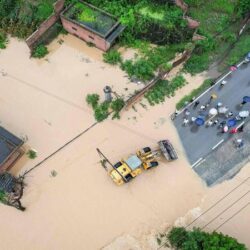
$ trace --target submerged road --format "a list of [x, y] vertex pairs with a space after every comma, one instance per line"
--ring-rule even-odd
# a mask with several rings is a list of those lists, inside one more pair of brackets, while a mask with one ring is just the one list
[[[202, 104], [206, 104], [209, 100], [211, 95], [215, 93], [217, 95], [217, 99], [212, 101], [207, 111], [213, 107], [219, 102], [228, 107], [230, 111], [232, 111], [234, 115], [238, 114], [241, 110], [250, 110], [250, 103], [245, 104], [242, 108], [239, 104], [242, 102], [242, 96], [250, 96], [250, 63], [248, 64], [241, 64], [236, 71], [226, 74], [225, 77], [221, 77], [212, 88], [200, 96], [198, 99], [200, 103], [196, 109], [193, 104], [192, 104], [187, 107], [190, 112], [189, 118], [198, 116], [198, 111]], [[174, 123], [184, 147], [190, 163], [193, 167], [203, 160], [203, 158], [226, 140], [231, 135], [228, 133], [221, 133], [217, 126], [208, 127], [204, 125], [200, 127], [190, 123], [186, 126], [183, 126], [184, 112], [182, 112], [175, 118]], [[223, 78], [228, 83], [221, 88], [220, 84]], [[226, 120], [223, 116], [218, 117], [219, 122]], [[237, 125], [241, 123], [240, 121]]]

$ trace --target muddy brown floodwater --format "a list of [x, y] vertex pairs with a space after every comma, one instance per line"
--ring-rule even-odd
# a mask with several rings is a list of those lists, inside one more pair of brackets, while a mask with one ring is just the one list
[[[39, 250], [99, 249], [110, 244], [115, 238], [125, 235], [129, 240], [118, 240], [118, 247], [114, 245], [108, 249], [154, 249], [142, 240], [144, 236], [164, 229], [193, 208], [199, 207], [204, 196], [208, 191], [204, 184], [192, 170], [187, 161], [176, 132], [169, 118], [176, 102], [181, 96], [200, 84], [207, 76], [204, 74], [192, 79], [191, 83], [179, 91], [175, 97], [158, 106], [150, 107], [144, 99], [147, 109], [138, 103], [135, 108], [123, 113], [121, 120], [108, 120], [95, 126], [28, 175], [26, 179], [27, 185], [22, 203], [27, 207], [27, 212], [21, 213], [4, 205], [0, 205], [1, 215], [0, 233], [1, 233], [1, 249]], [[94, 121], [92, 111], [85, 102], [85, 98], [88, 93], [100, 93], [103, 99], [102, 88], [108, 84], [118, 93], [127, 96], [143, 86], [132, 84], [118, 67], [110, 66], [102, 62], [102, 54], [98, 49], [87, 47], [83, 41], [69, 35], [58, 38], [63, 40], [62, 45], [56, 40], [49, 46], [50, 54], [43, 60], [30, 59], [28, 49], [23, 42], [11, 38], [7, 49], [0, 52], [0, 70], [7, 72], [5, 76], [0, 75], [0, 120], [2, 125], [18, 135], [28, 137], [27, 144], [38, 151], [38, 157], [34, 160], [23, 159], [11, 171], [16, 174], [22, 173], [51, 154], [72, 138], [92, 125]], [[144, 146], [156, 146], [157, 141], [164, 138], [172, 140], [180, 159], [168, 164], [162, 159], [158, 168], [144, 173], [129, 184], [119, 187], [115, 186], [100, 165], [96, 148], [99, 148], [114, 162]], [[128, 245], [132, 237], [139, 241], [133, 241], [133, 248]], [[54, 169], [57, 173], [56, 177], [52, 177], [51, 173]]]

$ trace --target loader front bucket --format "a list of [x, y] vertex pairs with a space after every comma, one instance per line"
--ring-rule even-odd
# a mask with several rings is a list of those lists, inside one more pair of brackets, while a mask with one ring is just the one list
[[178, 159], [178, 157], [175, 150], [173, 146], [170, 142], [169, 140], [162, 140], [158, 142], [158, 144], [162, 153], [164, 156], [168, 161], [172, 161]]

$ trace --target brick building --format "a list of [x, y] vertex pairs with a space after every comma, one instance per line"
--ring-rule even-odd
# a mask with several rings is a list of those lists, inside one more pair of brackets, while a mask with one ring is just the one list
[[89, 43], [94, 44], [98, 48], [106, 52], [112, 45], [118, 36], [121, 34], [125, 27], [121, 25], [119, 21], [115, 17], [104, 11], [99, 9], [94, 6], [79, 0], [80, 1], [71, 5], [64, 10], [60, 15], [63, 26], [65, 30], [72, 34]]

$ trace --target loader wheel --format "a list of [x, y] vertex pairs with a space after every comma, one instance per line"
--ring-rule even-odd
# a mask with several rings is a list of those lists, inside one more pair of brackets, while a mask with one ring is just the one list
[[116, 168], [116, 169], [120, 167], [122, 164], [121, 162], [116, 162], [118, 163], [114, 164], [114, 168]]
[[160, 164], [156, 161], [151, 162], [149, 163], [150, 165], [148, 169], [150, 169], [158, 166]]
[[146, 147], [142, 149], [144, 153], [147, 153], [151, 151], [151, 148], [150, 147]]

